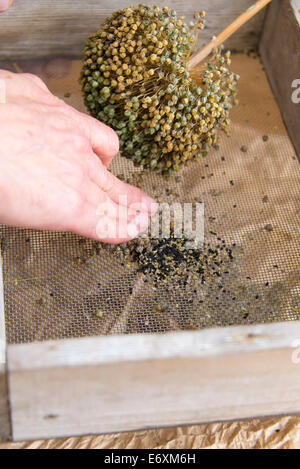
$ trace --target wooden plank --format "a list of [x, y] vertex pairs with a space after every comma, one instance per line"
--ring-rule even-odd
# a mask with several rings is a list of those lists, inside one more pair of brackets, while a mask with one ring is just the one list
[[9, 406], [8, 394], [6, 374], [6, 369], [4, 364], [0, 362], [0, 442], [6, 441], [10, 439], [11, 435], [10, 417]]
[[267, 16], [260, 45], [260, 51], [269, 81], [280, 108], [287, 130], [294, 145], [297, 155], [300, 161], [300, 133], [299, 129], [300, 115], [300, 104], [299, 99], [295, 102], [296, 94], [300, 99], [300, 25], [295, 13], [295, 6], [297, 2], [294, 1], [292, 6], [289, 0], [273, 0]]
[[235, 419], [300, 412], [300, 350], [295, 347], [300, 345], [300, 322], [286, 322], [268, 325], [235, 327], [160, 335], [141, 335], [113, 336], [67, 340], [33, 344], [9, 345], [8, 352], [9, 386], [12, 410], [13, 436], [15, 440], [107, 432], [125, 431], [152, 427]]
[[0, 442], [9, 440], [11, 434], [10, 421], [9, 405], [7, 383], [6, 368], [5, 364], [6, 358], [6, 343], [5, 326], [4, 309], [3, 290], [2, 267], [2, 262], [1, 251], [0, 254]]
[[[27, 0], [15, 0], [13, 6], [4, 14], [0, 14], [0, 60], [37, 58], [53, 56], [76, 57], [81, 57], [85, 41], [89, 34], [97, 30], [103, 19], [111, 14], [114, 10], [128, 6], [128, 0], [88, 0], [84, 2], [71, 0], [41, 0], [37, 1]], [[180, 15], [185, 15], [187, 20], [191, 20], [193, 12], [201, 7], [207, 11], [207, 27], [201, 35], [202, 41], [206, 42], [214, 35], [219, 32], [252, 4], [254, 0], [241, 0], [237, 2], [218, 0], [202, 0], [200, 6], [198, 0], [192, 0], [185, 2], [178, 0], [161, 0], [157, 1], [147, 0], [147, 4], [167, 5], [176, 9]], [[262, 27], [265, 12], [261, 12], [231, 38], [227, 43], [228, 47], [240, 50], [256, 47]], [[141, 3], [137, 1], [131, 3], [136, 4]]]

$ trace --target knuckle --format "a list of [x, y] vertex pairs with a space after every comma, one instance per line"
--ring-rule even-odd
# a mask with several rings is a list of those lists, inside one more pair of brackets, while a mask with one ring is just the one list
[[39, 86], [41, 87], [45, 87], [46, 86], [42, 80], [37, 76], [33, 74], [29, 73], [26, 73], [22, 75], [26, 77], [29, 79]]
[[71, 190], [68, 195], [67, 202], [68, 210], [70, 214], [74, 216], [78, 216], [83, 213], [84, 205], [84, 201], [79, 192], [75, 191], [76, 190]]
[[59, 108], [62, 108], [66, 106], [64, 101], [58, 97], [49, 92], [47, 95], [47, 102], [50, 104]]
[[113, 187], [113, 177], [111, 173], [107, 170], [105, 171], [103, 171], [101, 183], [101, 189], [105, 192], [111, 192], [111, 191]]
[[43, 95], [43, 101], [49, 106], [50, 106], [61, 113], [64, 113], [62, 112], [66, 106], [65, 102], [63, 100], [56, 96], [52, 94], [49, 90], [45, 88]]
[[61, 99], [51, 93], [47, 86], [42, 79], [37, 76], [30, 73], [26, 73], [22, 75], [29, 79], [30, 83], [33, 84], [37, 85], [37, 89], [35, 86], [35, 92], [36, 94], [39, 90], [39, 98], [40, 98], [42, 102], [46, 103], [48, 105], [54, 106], [60, 108], [63, 106], [65, 106], [65, 102]]

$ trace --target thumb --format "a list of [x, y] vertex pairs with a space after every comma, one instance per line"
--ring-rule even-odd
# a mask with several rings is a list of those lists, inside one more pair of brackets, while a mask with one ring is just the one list
[[13, 1], [14, 0], [0, 0], [0, 13], [6, 11], [11, 5]]

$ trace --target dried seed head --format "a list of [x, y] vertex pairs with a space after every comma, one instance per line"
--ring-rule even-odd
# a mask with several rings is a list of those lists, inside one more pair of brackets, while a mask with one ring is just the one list
[[[189, 28], [184, 22], [184, 17], [177, 18], [176, 12], [165, 7], [161, 9], [155, 6], [139, 5], [114, 12], [111, 17], [106, 19], [101, 29], [87, 39], [83, 66], [80, 80], [86, 105], [91, 115], [115, 129], [119, 136], [121, 153], [136, 164], [167, 175], [193, 160], [197, 160], [206, 153], [208, 148], [217, 144], [219, 129], [228, 134], [229, 110], [235, 102], [237, 76], [229, 71], [226, 66], [230, 61], [230, 53], [223, 54], [222, 49], [215, 50], [206, 65], [201, 70], [187, 71], [187, 64], [196, 40], [197, 30], [203, 28], [205, 13], [201, 11], [195, 14], [194, 24]], [[155, 160], [151, 149], [156, 142]]]

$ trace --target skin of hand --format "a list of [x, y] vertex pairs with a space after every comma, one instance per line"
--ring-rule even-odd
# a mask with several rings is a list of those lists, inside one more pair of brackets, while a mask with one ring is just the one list
[[4, 94], [5, 98], [0, 105], [0, 223], [28, 228], [62, 231], [70, 231], [94, 239], [114, 244], [128, 241], [147, 228], [150, 216], [156, 211], [157, 205], [154, 200], [138, 189], [119, 180], [107, 168], [112, 158], [117, 154], [119, 147], [118, 137], [113, 130], [89, 116], [81, 113], [50, 93], [47, 87], [38, 77], [28, 74], [16, 74], [0, 69], [0, 93]]
[[13, 2], [13, 0], [0, 0], [0, 13], [4, 12], [10, 7]]

